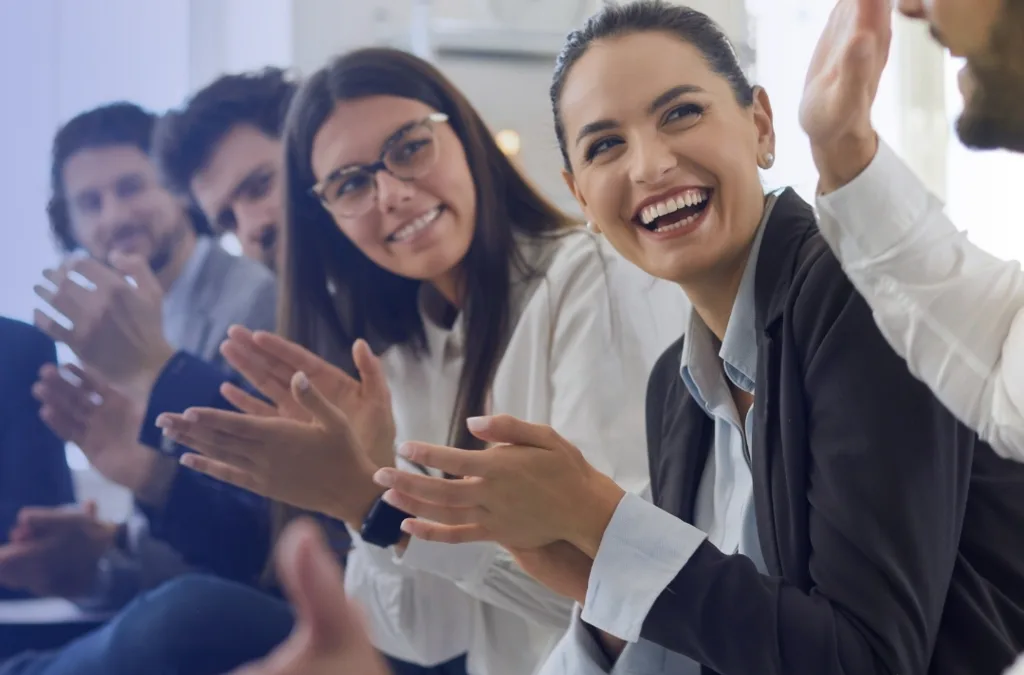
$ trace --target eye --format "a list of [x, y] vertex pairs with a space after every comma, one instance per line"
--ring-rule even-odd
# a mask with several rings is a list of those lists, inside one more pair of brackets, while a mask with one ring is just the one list
[[345, 178], [336, 184], [332, 192], [334, 198], [339, 198], [349, 193], [366, 189], [369, 185], [372, 178], [364, 172], [357, 172]]
[[675, 122], [686, 121], [694, 122], [702, 117], [705, 111], [704, 107], [695, 103], [688, 103], [676, 107], [670, 110], [665, 116], [664, 123], [667, 124]]
[[260, 199], [268, 194], [274, 176], [269, 172], [256, 174], [244, 185], [243, 196], [250, 200], [255, 200]]
[[432, 142], [428, 139], [417, 139], [404, 143], [395, 149], [390, 153], [393, 160], [400, 162], [408, 162]]
[[585, 155], [586, 161], [591, 161], [600, 154], [605, 152], [622, 143], [622, 139], [615, 137], [606, 137], [596, 141], [587, 148]]

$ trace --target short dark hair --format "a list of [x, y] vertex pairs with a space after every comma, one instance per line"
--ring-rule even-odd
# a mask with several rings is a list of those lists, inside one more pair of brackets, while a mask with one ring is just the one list
[[[71, 156], [82, 150], [115, 146], [134, 146], [146, 155], [150, 155], [153, 133], [157, 118], [155, 114], [134, 103], [121, 101], [104, 105], [79, 114], [62, 126], [55, 135], [51, 155], [51, 196], [47, 205], [47, 213], [52, 234], [61, 250], [67, 253], [78, 249], [80, 245], [72, 231], [63, 176], [64, 165]], [[197, 209], [188, 209], [195, 231], [201, 235], [210, 234], [209, 224]]]
[[269, 67], [258, 71], [222, 76], [196, 93], [179, 109], [171, 111], [157, 123], [154, 139], [154, 155], [165, 181], [171, 189], [183, 194], [189, 194], [191, 181], [207, 164], [220, 141], [233, 129], [241, 124], [252, 125], [268, 136], [276, 138], [281, 136], [288, 107], [298, 87], [297, 82], [284, 69]]
[[740, 65], [735, 49], [723, 30], [713, 19], [698, 10], [660, 0], [639, 0], [622, 5], [608, 5], [587, 20], [583, 27], [570, 33], [556, 61], [550, 93], [556, 134], [566, 171], [571, 171], [559, 105], [566, 78], [573, 65], [585, 54], [594, 41], [645, 32], [664, 32], [675, 36], [699, 50], [712, 70], [726, 79], [732, 88], [738, 103], [746, 109], [754, 103], [754, 90]]

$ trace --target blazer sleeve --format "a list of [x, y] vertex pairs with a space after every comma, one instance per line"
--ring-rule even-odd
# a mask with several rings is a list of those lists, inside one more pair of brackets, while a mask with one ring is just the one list
[[691, 657], [723, 675], [741, 675], [754, 672], [770, 675], [848, 675], [926, 673], [957, 556], [973, 455], [974, 435], [959, 424], [909, 371], [880, 334], [863, 299], [855, 293], [831, 256], [824, 255], [812, 264], [782, 329], [793, 333], [798, 362], [783, 370], [802, 378], [804, 410], [788, 412], [805, 416], [810, 454], [795, 484], [807, 486], [791, 496], [808, 503], [809, 567], [786, 576], [807, 579], [799, 585], [759, 574], [750, 560], [741, 555], [726, 555], [705, 541], [656, 601], [642, 628], [643, 637]]
[[[167, 542], [190, 563], [206, 568], [219, 575], [245, 582], [256, 581], [262, 570], [270, 551], [270, 508], [268, 500], [252, 493], [214, 480], [179, 466], [166, 501], [160, 508], [138, 505], [147, 518], [152, 536]], [[215, 366], [182, 351], [173, 357], [159, 377], [151, 393], [139, 442], [167, 453], [178, 454], [189, 451], [184, 446], [168, 443], [154, 422], [162, 412], [182, 412], [189, 407], [196, 406], [231, 409], [230, 405], [219, 393], [220, 384], [233, 379]]]

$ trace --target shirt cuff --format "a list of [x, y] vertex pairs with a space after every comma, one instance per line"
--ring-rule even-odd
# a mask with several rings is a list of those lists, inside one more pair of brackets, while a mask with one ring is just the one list
[[491, 542], [479, 542], [459, 544], [448, 544], [428, 541], [411, 537], [404, 553], [394, 549], [394, 562], [399, 565], [433, 574], [460, 583], [475, 585], [480, 584], [498, 555], [499, 548]]
[[820, 230], [844, 266], [855, 266], [892, 253], [913, 236], [917, 227], [924, 221], [929, 210], [936, 206], [941, 209], [941, 204], [917, 176], [884, 141], [879, 140], [879, 146], [875, 157], [866, 169], [852, 181], [839, 189], [816, 198]]
[[633, 494], [626, 494], [620, 502], [604, 534], [592, 567], [582, 619], [586, 622], [610, 634], [632, 643], [639, 640], [644, 621], [655, 601], [679, 572], [706, 538], [705, 533]]

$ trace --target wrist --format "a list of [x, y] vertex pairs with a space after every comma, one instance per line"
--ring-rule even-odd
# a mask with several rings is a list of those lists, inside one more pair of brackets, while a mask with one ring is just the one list
[[137, 501], [150, 507], [158, 509], [162, 509], [167, 500], [179, 468], [179, 464], [176, 458], [158, 453], [143, 447], [138, 447], [145, 452], [145, 457], [140, 457], [140, 470], [137, 477], [133, 480], [131, 485], [126, 485], [132, 492]]
[[167, 364], [177, 352], [170, 344], [162, 340], [154, 348], [152, 352], [146, 356], [138, 374], [134, 379], [133, 385], [140, 393], [144, 393], [147, 397], [152, 390], [157, 380]]
[[826, 194], [836, 191], [856, 179], [870, 164], [877, 153], [879, 142], [877, 134], [872, 130], [860, 133], [850, 133], [824, 144], [812, 143], [812, 156], [819, 173], [819, 194]]
[[360, 470], [360, 480], [347, 487], [344, 494], [339, 494], [337, 503], [333, 509], [332, 517], [345, 522], [348, 526], [357, 531], [361, 529], [366, 518], [373, 507], [386, 490], [378, 485], [371, 479], [376, 469], [371, 470], [367, 467]]
[[580, 507], [577, 511], [579, 515], [574, 532], [566, 539], [591, 559], [596, 558], [604, 534], [616, 510], [626, 492], [606, 476], [595, 471], [587, 489], [584, 493], [585, 498], [577, 501]]

